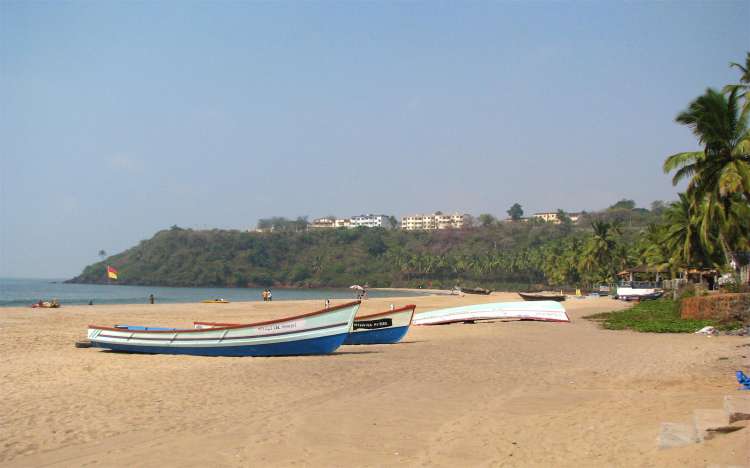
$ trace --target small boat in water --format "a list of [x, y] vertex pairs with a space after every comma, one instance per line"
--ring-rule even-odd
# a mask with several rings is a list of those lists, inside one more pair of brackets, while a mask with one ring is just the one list
[[462, 287], [461, 289], [460, 287], [461, 292], [465, 294], [470, 294], [489, 295], [492, 291], [492, 290], [481, 288], [466, 288]]
[[91, 346], [125, 352], [155, 354], [180, 354], [210, 356], [270, 356], [328, 354], [337, 349], [347, 338], [360, 302], [355, 301], [314, 312], [275, 320], [246, 324], [221, 324], [206, 322], [194, 322], [194, 329], [180, 329], [123, 325], [112, 327], [89, 325], [88, 336]]
[[532, 303], [524, 302], [503, 302], [482, 304], [435, 310], [416, 314], [412, 323], [416, 325], [436, 325], [463, 322], [473, 322], [479, 320], [513, 319], [564, 322], [570, 321], [562, 304], [555, 301], [536, 301]]
[[561, 302], [566, 300], [566, 296], [562, 294], [538, 293], [523, 293], [519, 292], [518, 294], [526, 301], [554, 301]]
[[353, 329], [343, 344], [347, 345], [382, 344], [391, 344], [400, 341], [407, 333], [413, 317], [416, 305], [406, 305], [406, 306], [387, 311], [356, 317], [353, 323]]

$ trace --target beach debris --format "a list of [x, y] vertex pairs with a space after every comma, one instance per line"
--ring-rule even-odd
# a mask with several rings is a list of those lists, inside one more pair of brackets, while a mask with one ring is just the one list
[[722, 409], [698, 409], [694, 410], [691, 423], [686, 424], [676, 423], [662, 423], [658, 439], [658, 445], [660, 449], [679, 447], [702, 442], [711, 439], [720, 434], [731, 433], [743, 429], [746, 425], [734, 425], [736, 421], [750, 420], [750, 396], [740, 395], [729, 395], [724, 397], [724, 404]]
[[711, 439], [718, 433], [729, 433], [743, 428], [743, 426], [731, 426], [727, 413], [722, 409], [696, 409], [693, 414], [694, 422], [698, 437], [701, 442]]
[[662, 424], [658, 439], [658, 445], [659, 449], [665, 449], [685, 446], [698, 443], [699, 439], [694, 425], [667, 422]]
[[736, 377], [738, 381], [743, 388], [741, 389], [746, 390], [750, 390], [750, 377], [749, 377], [742, 371], [737, 369], [736, 373]]
[[717, 335], [718, 331], [712, 326], [707, 326], [695, 332], [695, 334], [707, 335], [708, 336], [713, 335]]
[[731, 423], [744, 420], [750, 420], [750, 396], [744, 395], [728, 395], [724, 397], [724, 410], [728, 415], [730, 424]]
[[746, 325], [748, 326], [744, 326], [734, 329], [725, 331], [726, 336], [727, 335], [734, 336], [745, 336], [750, 334], [750, 325]]

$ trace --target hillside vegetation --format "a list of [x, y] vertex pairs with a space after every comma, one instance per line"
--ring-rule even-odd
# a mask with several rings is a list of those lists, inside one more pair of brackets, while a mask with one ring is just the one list
[[[569, 222], [558, 225], [541, 222], [495, 222], [490, 225], [468, 229], [422, 232], [368, 228], [262, 233], [231, 230], [193, 230], [176, 227], [156, 233], [153, 237], [126, 251], [89, 266], [71, 282], [106, 283], [105, 267], [109, 264], [119, 269], [119, 284], [182, 286], [226, 286], [235, 287], [258, 286], [337, 287], [366, 282], [372, 287], [451, 287], [457, 284], [525, 288], [531, 285], [579, 285], [607, 280], [616, 269], [639, 262], [637, 242], [643, 223], [658, 216], [646, 210], [615, 210], [589, 216], [577, 226]], [[609, 231], [602, 233], [592, 229], [592, 223], [603, 225]], [[591, 244], [603, 234], [606, 240], [602, 246]]]

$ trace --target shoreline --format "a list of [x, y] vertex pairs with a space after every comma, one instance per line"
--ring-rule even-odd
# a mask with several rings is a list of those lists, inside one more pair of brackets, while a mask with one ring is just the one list
[[[658, 450], [656, 440], [661, 423], [689, 421], [695, 408], [721, 408], [723, 395], [737, 393], [733, 370], [749, 364], [740, 337], [654, 334], [604, 330], [581, 316], [628, 307], [628, 303], [602, 298], [564, 301], [571, 323], [508, 321], [412, 327], [401, 344], [342, 347], [332, 354], [321, 356], [241, 358], [130, 354], [75, 348], [73, 342], [86, 336], [86, 325], [123, 323], [178, 326], [201, 320], [247, 323], [321, 309], [323, 300], [252, 302], [221, 304], [184, 303], [63, 307], [59, 309], [8, 308], [0, 317], [0, 352], [3, 356], [0, 407], [0, 466], [143, 465], [146, 452], [149, 466], [288, 466], [294, 464], [321, 466], [466, 466], [470, 465], [561, 466], [694, 466], [747, 464], [750, 428], [678, 449]], [[359, 315], [388, 309], [390, 304], [415, 303], [418, 313], [433, 309], [497, 301], [517, 301], [516, 293], [494, 293], [488, 296], [423, 296], [372, 298], [363, 301]], [[377, 440], [377, 444], [351, 443], [357, 440]]]

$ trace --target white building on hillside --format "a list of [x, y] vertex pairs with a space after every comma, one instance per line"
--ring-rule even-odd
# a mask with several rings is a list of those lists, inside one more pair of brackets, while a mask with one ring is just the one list
[[466, 215], [457, 213], [451, 214], [434, 213], [429, 215], [415, 215], [405, 216], [401, 218], [401, 228], [405, 230], [426, 230], [449, 229], [459, 229], [463, 228], [466, 220]]
[[391, 222], [389, 217], [385, 215], [374, 215], [370, 214], [368, 215], [364, 215], [352, 216], [350, 220], [352, 227], [377, 227], [390, 228], [394, 227]]
[[334, 227], [337, 228], [351, 228], [353, 227], [350, 218], [337, 218], [334, 223]]
[[319, 218], [313, 220], [309, 227], [313, 229], [330, 228], [335, 227], [335, 218]]
[[330, 217], [314, 219], [310, 226], [312, 229], [327, 228], [345, 228], [368, 227], [368, 228], [377, 227], [391, 228], [394, 227], [391, 222], [389, 217], [385, 215], [370, 215], [359, 215], [348, 218], [338, 218]]
[[[559, 224], [563, 221], [559, 217], [557, 212], [540, 212], [532, 214], [532, 218], [541, 219], [546, 222], [550, 222], [554, 224]], [[568, 217], [573, 223], [577, 222], [580, 216], [580, 213], [565, 213]]]

